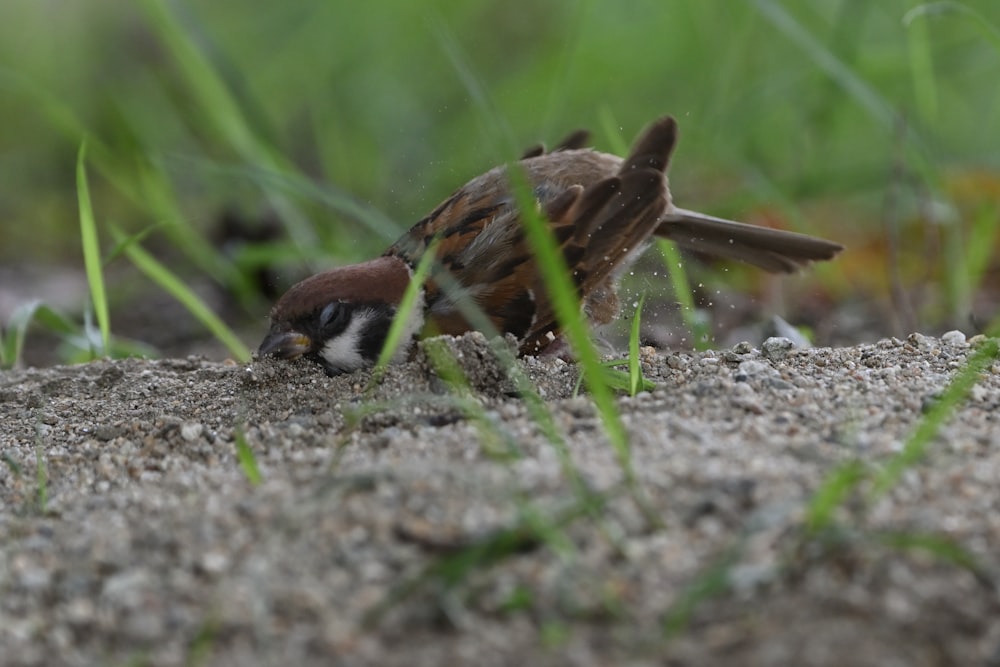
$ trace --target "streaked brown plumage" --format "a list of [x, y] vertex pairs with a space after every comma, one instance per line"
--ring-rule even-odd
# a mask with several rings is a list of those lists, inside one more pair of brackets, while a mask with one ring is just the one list
[[[422, 310], [409, 325], [409, 335], [460, 334], [472, 328], [457, 302], [470, 298], [492, 322], [497, 331], [517, 336], [523, 353], [537, 353], [558, 337], [559, 327], [521, 226], [519, 210], [509, 187], [505, 167], [498, 167], [468, 182], [413, 227], [376, 260], [320, 273], [292, 287], [277, 303], [271, 313], [272, 327], [259, 352], [288, 358], [304, 354], [324, 365], [330, 373], [352, 370], [374, 361], [414, 268], [434, 238], [438, 238], [438, 266], [422, 291]], [[643, 131], [626, 159], [583, 148], [587, 134], [575, 132], [550, 153], [534, 147], [519, 162], [571, 270], [587, 315], [596, 324], [608, 322], [618, 314], [616, 283], [622, 271], [639, 256], [653, 236], [667, 237], [685, 248], [750, 263], [772, 272], [790, 272], [812, 261], [829, 259], [842, 249], [839, 244], [804, 235], [731, 222], [673, 206], [665, 173], [677, 136], [676, 122], [667, 116]]]

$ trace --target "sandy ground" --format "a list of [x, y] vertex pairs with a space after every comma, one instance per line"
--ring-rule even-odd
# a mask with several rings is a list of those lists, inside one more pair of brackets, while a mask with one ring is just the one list
[[[424, 354], [392, 370], [370, 395], [367, 373], [330, 379], [308, 363], [219, 364], [195, 359], [117, 361], [0, 373], [0, 662], [4, 665], [682, 665], [1000, 665], [1000, 362], [994, 362], [923, 458], [886, 497], [869, 507], [854, 495], [837, 516], [841, 530], [808, 540], [802, 525], [808, 500], [826, 473], [856, 459], [876, 469], [897, 451], [971, 350], [963, 336], [951, 333], [940, 340], [920, 336], [840, 349], [741, 348], [705, 354], [644, 353], [644, 370], [659, 388], [618, 402], [630, 439], [637, 491], [628, 494], [618, 460], [589, 398], [573, 396], [576, 368], [554, 358], [520, 362], [540, 390], [580, 482], [572, 484], [565, 460], [476, 334], [451, 342], [474, 389], [459, 399], [430, 371]], [[251, 485], [235, 457], [238, 432], [253, 450], [264, 481]], [[946, 539], [960, 545], [977, 565], [958, 565], [925, 548]], [[581, 498], [604, 497], [604, 507], [583, 511]], [[483, 560], [462, 570], [476, 545]]]

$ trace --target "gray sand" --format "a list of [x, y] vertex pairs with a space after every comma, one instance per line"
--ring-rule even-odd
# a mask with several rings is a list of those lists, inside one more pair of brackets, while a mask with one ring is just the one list
[[[630, 438], [634, 470], [652, 517], [622, 488], [623, 474], [589, 398], [572, 397], [576, 368], [555, 358], [521, 362], [542, 393], [587, 489], [609, 492], [610, 500], [598, 516], [579, 518], [545, 544], [528, 536], [500, 563], [479, 566], [452, 587], [432, 576], [394, 603], [378, 607], [429, 566], [530, 517], [565, 514], [577, 500], [554, 448], [509, 386], [478, 334], [451, 341], [475, 390], [459, 402], [430, 370], [423, 355], [392, 369], [370, 398], [363, 397], [367, 373], [331, 379], [309, 363], [218, 364], [200, 360], [120, 361], [0, 373], [0, 662], [4, 665], [549, 665], [729, 664], [734, 665], [1000, 665], [1000, 361], [994, 364], [935, 440], [927, 457], [867, 513], [858, 495], [841, 510], [842, 532], [824, 541], [802, 539], [805, 503], [826, 473], [852, 458], [877, 466], [895, 453], [971, 350], [963, 335], [951, 334], [835, 349], [667, 354], [644, 350], [644, 368], [659, 389], [618, 401]], [[949, 537], [975, 558], [979, 569], [961, 568], [923, 550], [891, 546], [881, 535]], [[688, 626], [669, 641], [662, 635], [664, 614], [715, 581], [720, 591], [695, 607]], [[252, 486], [236, 461], [236, 429], [242, 429], [262, 471], [263, 484]], [[40, 506], [36, 456], [45, 461], [47, 501]], [[729, 557], [718, 578], [707, 576]]]

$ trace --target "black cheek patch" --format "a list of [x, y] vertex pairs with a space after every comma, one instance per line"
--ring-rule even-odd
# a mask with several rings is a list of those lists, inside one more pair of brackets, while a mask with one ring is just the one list
[[519, 339], [523, 338], [531, 328], [535, 315], [535, 306], [534, 299], [530, 292], [525, 290], [509, 301], [497, 312], [498, 319], [506, 324], [501, 331], [501, 334], [505, 331], [513, 334]]
[[[396, 311], [394, 307], [387, 304], [373, 304], [367, 307], [370, 312], [369, 319], [358, 341], [358, 353], [369, 363], [374, 363], [378, 358], [384, 345], [391, 324]], [[400, 341], [401, 345], [406, 346], [409, 341]]]

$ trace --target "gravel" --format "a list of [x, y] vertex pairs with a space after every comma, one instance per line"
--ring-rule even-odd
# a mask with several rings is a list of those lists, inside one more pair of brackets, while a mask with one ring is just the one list
[[[920, 459], [885, 497], [867, 504], [865, 482], [835, 511], [836, 527], [815, 536], [805, 530], [809, 500], [827, 474], [855, 460], [876, 471], [898, 452], [978, 342], [954, 331], [938, 339], [918, 335], [841, 349], [802, 349], [786, 337], [699, 355], [642, 350], [642, 369], [658, 388], [617, 402], [630, 442], [633, 488], [589, 398], [575, 395], [577, 369], [558, 358], [524, 359], [518, 365], [541, 395], [565, 449], [558, 448], [479, 334], [442, 340], [457, 356], [470, 388], [456, 394], [433, 372], [423, 349], [368, 390], [369, 372], [328, 379], [315, 365], [264, 360], [245, 366], [197, 359], [127, 360], [0, 373], [0, 659], [3, 665], [442, 665], [640, 665], [685, 664], [748, 665], [1000, 665], [1000, 362], [995, 361]], [[515, 535], [509, 554], [460, 572], [461, 555], [504, 534]], [[251, 448], [263, 481], [252, 485], [236, 457], [240, 440]], [[599, 512], [581, 512], [582, 489], [603, 493], [607, 502]], [[579, 514], [554, 526], [543, 518]]]

